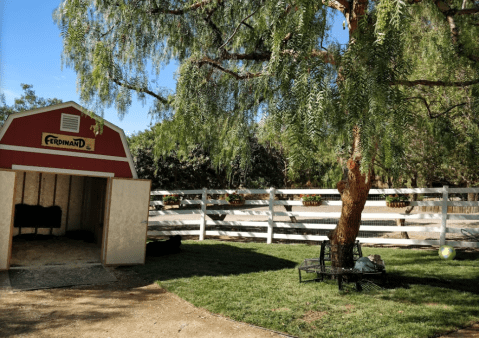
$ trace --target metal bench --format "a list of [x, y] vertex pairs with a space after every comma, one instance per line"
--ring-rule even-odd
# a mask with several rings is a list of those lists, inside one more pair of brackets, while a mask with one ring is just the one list
[[[360, 283], [361, 279], [370, 277], [375, 278], [379, 276], [385, 280], [385, 269], [372, 272], [365, 272], [352, 268], [352, 269], [332, 267], [331, 265], [327, 265], [326, 262], [331, 262], [331, 241], [321, 241], [321, 249], [319, 258], [309, 258], [304, 260], [298, 269], [299, 275], [299, 282], [319, 281], [323, 281], [324, 277], [334, 278], [338, 280], [338, 287], [340, 291], [342, 288], [343, 277], [349, 282], [354, 282], [358, 291], [363, 290]], [[360, 242], [356, 241], [353, 246], [353, 261], [355, 262], [362, 257], [362, 252]], [[303, 280], [301, 273], [303, 272], [316, 274], [315, 278], [307, 280]]]

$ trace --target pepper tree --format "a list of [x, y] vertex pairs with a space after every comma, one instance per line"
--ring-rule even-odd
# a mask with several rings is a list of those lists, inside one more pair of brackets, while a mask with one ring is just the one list
[[[479, 2], [475, 0], [236, 0], [64, 0], [53, 14], [63, 37], [63, 62], [77, 72], [80, 98], [93, 109], [114, 105], [121, 116], [127, 112], [134, 94], [141, 100], [151, 99], [150, 111], [166, 123], [165, 137], [158, 136], [157, 151], [203, 143], [219, 165], [247, 150], [253, 122], [264, 121], [289, 150], [289, 163], [292, 168], [306, 158], [334, 152], [344, 159], [345, 176], [337, 185], [343, 204], [338, 226], [329, 235], [334, 247], [333, 265], [347, 267], [352, 265], [351, 246], [358, 234], [361, 216], [370, 187], [375, 160], [380, 158], [388, 167], [400, 169], [409, 125], [416, 123], [419, 112], [429, 118], [451, 115], [464, 108], [476, 115], [479, 78]], [[175, 93], [158, 86], [162, 67], [170, 62], [179, 62]], [[349, 33], [349, 42], [342, 46], [332, 40], [334, 11], [344, 16], [344, 27]]]

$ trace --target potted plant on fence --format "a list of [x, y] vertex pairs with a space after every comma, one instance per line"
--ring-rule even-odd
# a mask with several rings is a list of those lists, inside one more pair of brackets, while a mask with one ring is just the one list
[[245, 203], [244, 198], [244, 196], [236, 193], [236, 192], [231, 193], [233, 194], [226, 194], [225, 197], [226, 200], [229, 204], [234, 205], [242, 205]]
[[166, 205], [180, 205], [180, 196], [178, 195], [166, 195], [164, 196], [163, 197], [163, 204]]
[[386, 196], [386, 203], [387, 207], [398, 208], [407, 207], [409, 204], [408, 196], [406, 195], [402, 195], [400, 196], [396, 194], [397, 195], [390, 195]]
[[302, 203], [305, 206], [320, 206], [322, 203], [322, 199], [321, 195], [313, 194], [308, 194], [306, 195], [301, 195]]

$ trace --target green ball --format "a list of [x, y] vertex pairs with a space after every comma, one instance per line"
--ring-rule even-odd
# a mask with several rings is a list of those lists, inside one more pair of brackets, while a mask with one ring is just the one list
[[451, 246], [447, 245], [444, 245], [439, 248], [439, 257], [445, 260], [452, 260], [455, 258], [456, 254], [456, 253], [455, 249]]

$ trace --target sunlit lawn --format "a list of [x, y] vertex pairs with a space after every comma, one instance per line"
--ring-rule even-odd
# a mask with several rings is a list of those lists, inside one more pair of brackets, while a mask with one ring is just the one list
[[335, 281], [303, 283], [299, 285], [297, 267], [304, 258], [318, 257], [319, 246], [278, 244], [238, 243], [207, 240], [202, 242], [192, 241], [183, 242], [182, 253], [155, 258], [148, 258], [146, 265], [133, 268], [145, 278], [157, 282], [163, 287], [195, 305], [230, 318], [301, 337], [427, 337], [453, 330], [479, 320], [479, 253], [459, 252], [455, 261], [440, 261], [436, 251], [405, 249], [384, 249], [363, 247], [363, 255], [380, 254], [386, 263], [389, 283], [385, 289], [365, 283], [366, 290], [358, 293], [352, 284], [346, 286], [344, 292], [339, 292]]

